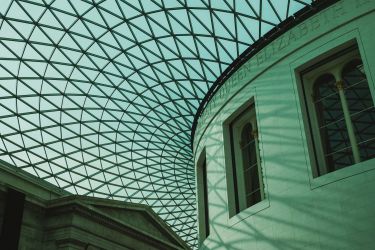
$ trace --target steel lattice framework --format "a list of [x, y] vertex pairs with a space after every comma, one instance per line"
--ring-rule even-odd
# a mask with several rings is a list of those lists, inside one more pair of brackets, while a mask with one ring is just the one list
[[150, 205], [190, 246], [196, 246], [195, 185], [194, 170], [190, 145], [190, 133], [193, 119], [198, 107], [208, 90], [227, 67], [247, 48], [267, 32], [289, 16], [309, 4], [312, 0], [224, 0], [220, 1], [200, 0], [146, 0], [1, 0], [0, 15], [0, 158], [38, 177], [75, 194], [122, 200]]

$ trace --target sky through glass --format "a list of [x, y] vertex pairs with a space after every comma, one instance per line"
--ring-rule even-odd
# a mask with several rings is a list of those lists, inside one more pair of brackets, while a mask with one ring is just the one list
[[0, 6], [0, 159], [7, 162], [72, 193], [147, 204], [191, 246], [196, 246], [195, 185], [194, 169], [190, 144], [190, 132], [194, 116], [199, 105], [208, 90], [228, 65], [256, 40], [283, 20], [311, 2], [307, 0], [233, 0], [227, 1], [139, 0], [2, 0]]

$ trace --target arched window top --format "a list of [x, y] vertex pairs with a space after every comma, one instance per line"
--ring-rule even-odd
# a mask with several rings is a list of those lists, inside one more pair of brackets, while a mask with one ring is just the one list
[[336, 80], [334, 76], [331, 74], [327, 73], [318, 77], [315, 81], [313, 85], [314, 100], [318, 100], [324, 98], [337, 92], [336, 85]]
[[314, 86], [322, 84], [326, 84], [331, 82], [335, 82], [335, 76], [334, 78], [333, 74], [329, 73], [325, 73], [323, 74], [318, 77], [317, 78], [314, 83]]
[[362, 80], [366, 80], [366, 76], [364, 70], [362, 61], [359, 59], [354, 59], [346, 64], [343, 68], [342, 71], [342, 78], [346, 84], [346, 85], [350, 86], [358, 83]]

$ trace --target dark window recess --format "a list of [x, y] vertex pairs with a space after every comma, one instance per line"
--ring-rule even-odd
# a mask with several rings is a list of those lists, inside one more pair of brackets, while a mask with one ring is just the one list
[[203, 183], [203, 188], [204, 204], [205, 230], [205, 234], [206, 238], [209, 236], [210, 232], [209, 219], [208, 200], [208, 194], [207, 171], [206, 158], [205, 158], [202, 164]]
[[1, 233], [0, 242], [1, 249], [13, 250], [17, 250], [18, 246], [21, 228], [24, 206], [25, 198], [25, 194], [12, 189], [8, 189], [8, 191], [6, 195], [5, 204], [4, 216]]
[[203, 149], [198, 160], [197, 165], [197, 183], [198, 213], [199, 242], [199, 246], [210, 234], [209, 213], [208, 189], [207, 166], [205, 149]]

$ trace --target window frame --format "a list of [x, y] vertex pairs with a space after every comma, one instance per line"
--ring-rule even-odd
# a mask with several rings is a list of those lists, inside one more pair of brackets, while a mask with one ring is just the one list
[[[247, 178], [252, 179], [252, 177], [241, 174], [245, 172], [243, 161], [243, 154], [240, 146], [242, 138], [242, 132], [245, 125], [249, 123], [252, 125], [253, 131], [256, 131], [258, 126], [257, 125], [255, 109], [255, 105], [252, 104], [236, 117], [229, 125], [230, 129], [231, 139], [232, 163], [232, 167], [235, 174], [234, 182], [237, 188], [236, 197], [236, 212], [238, 213], [247, 208], [254, 205], [259, 202], [259, 201], [249, 206], [248, 206], [247, 202], [246, 182], [249, 181]], [[260, 165], [260, 160], [258, 140], [257, 138], [254, 138], [254, 143], [258, 176], [261, 200], [265, 199], [264, 198], [263, 180]]]
[[198, 211], [197, 215], [198, 223], [198, 245], [200, 246], [207, 237], [209, 237], [210, 232], [209, 213], [208, 185], [207, 170], [207, 166], [206, 149], [204, 148], [201, 152], [198, 159], [196, 167], [197, 173], [197, 203]]
[[[260, 201], [248, 207], [241, 209], [239, 206], [239, 199], [242, 199], [238, 195], [237, 170], [234, 159], [235, 155], [233, 148], [233, 133], [231, 127], [233, 127], [233, 123], [244, 113], [248, 112], [251, 107], [256, 121], [256, 126], [258, 133], [258, 138], [260, 137], [260, 131], [259, 120], [257, 114], [257, 110], [254, 96], [253, 96], [230, 115], [223, 123], [223, 128], [225, 159], [226, 176], [227, 186], [227, 194], [228, 222], [229, 226], [232, 226], [242, 220], [270, 206], [269, 205], [266, 187], [265, 172], [263, 166], [261, 151], [261, 144], [260, 139], [258, 139], [258, 151], [257, 149], [258, 161], [258, 177], [260, 180], [261, 196], [262, 196]], [[240, 121], [237, 127], [242, 125], [245, 123]], [[246, 116], [241, 118], [245, 120]]]
[[[365, 59], [361, 54], [360, 49], [355, 40], [353, 40], [337, 48], [332, 49], [332, 51], [311, 60], [305, 64], [310, 65], [301, 70], [297, 70], [297, 74], [299, 78], [299, 84], [301, 104], [303, 107], [304, 118], [310, 158], [312, 178], [315, 179], [319, 179], [333, 173], [336, 175], [338, 170], [342, 170], [369, 160], [375, 160], [374, 158], [355, 163], [342, 168], [329, 171], [324, 155], [322, 139], [319, 130], [319, 123], [315, 106], [312, 95], [314, 92], [314, 82], [320, 77], [325, 74], [332, 74], [337, 82], [342, 80], [343, 70], [349, 63], [357, 59], [360, 59], [364, 65], [364, 69], [367, 80], [370, 93], [374, 102], [372, 86], [368, 72], [365, 65]], [[351, 142], [348, 143], [353, 146]]]

